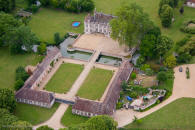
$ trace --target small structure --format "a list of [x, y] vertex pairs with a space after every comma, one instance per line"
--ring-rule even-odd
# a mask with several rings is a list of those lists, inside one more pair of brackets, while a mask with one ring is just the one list
[[102, 13], [96, 12], [96, 11], [95, 9], [94, 14], [92, 17], [89, 13], [85, 18], [84, 23], [84, 31], [86, 34], [97, 33], [103, 33], [105, 36], [110, 37], [111, 31], [110, 25], [109, 24], [110, 20], [111, 20], [117, 16], [115, 16]]
[[132, 101], [134, 99], [130, 98], [132, 97], [126, 96], [126, 98], [128, 101]]
[[195, 0], [187, 0], [186, 3], [186, 4], [188, 7], [192, 7], [195, 8]]
[[22, 10], [21, 10], [17, 12], [17, 16], [24, 17], [29, 17], [33, 14], [32, 13]]

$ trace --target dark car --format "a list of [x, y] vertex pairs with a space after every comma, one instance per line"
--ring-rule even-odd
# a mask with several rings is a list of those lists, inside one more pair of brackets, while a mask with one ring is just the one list
[[183, 70], [183, 68], [181, 66], [179, 69], [179, 72], [182, 72]]

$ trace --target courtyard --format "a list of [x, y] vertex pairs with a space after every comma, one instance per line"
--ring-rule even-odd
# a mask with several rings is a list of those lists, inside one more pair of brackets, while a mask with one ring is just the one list
[[83, 66], [82, 65], [67, 63], [63, 64], [62, 63], [60, 67], [45, 87], [46, 90], [49, 91], [55, 92], [58, 93], [65, 93], [69, 91], [69, 90], [72, 86], [75, 81], [82, 71], [83, 70]]

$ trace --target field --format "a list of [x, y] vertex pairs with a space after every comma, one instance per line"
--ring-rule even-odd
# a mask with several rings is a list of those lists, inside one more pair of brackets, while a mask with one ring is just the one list
[[68, 127], [73, 125], [77, 125], [78, 124], [83, 123], [89, 119], [89, 118], [77, 115], [72, 114], [72, 108], [70, 105], [64, 114], [61, 120], [61, 122], [64, 126]]
[[[84, 18], [87, 14], [88, 13], [83, 13], [79, 14], [69, 13], [62, 10], [51, 9], [45, 8], [41, 8], [39, 12], [32, 16], [32, 18], [29, 24], [32, 29], [33, 32], [36, 33], [40, 40], [43, 41], [52, 43], [53, 41], [53, 36], [55, 32], [59, 32], [62, 36], [67, 32], [83, 33], [83, 24]], [[158, 15], [158, 9], [159, 1], [161, 0], [147, 0], [147, 2], [144, 0], [94, 0], [97, 11], [101, 11], [105, 13], [114, 14], [115, 14], [117, 9], [119, 8], [121, 4], [126, 3], [126, 4], [135, 3], [143, 7], [144, 11], [149, 14], [150, 17], [153, 22], [161, 28], [163, 34], [164, 34], [170, 37], [175, 41], [177, 41], [183, 38], [186, 34], [181, 32], [179, 29], [182, 23], [187, 20], [192, 18], [195, 17], [195, 13], [193, 13], [195, 10], [194, 8], [185, 7], [184, 10], [184, 14], [180, 16], [179, 9], [179, 8], [174, 9], [174, 14], [175, 20], [170, 28], [168, 29], [163, 28], [161, 25], [160, 19]], [[81, 26], [77, 28], [73, 28], [70, 24], [74, 21], [79, 21], [81, 22]], [[18, 0], [16, 1], [20, 1], [22, 0]]]
[[139, 125], [138, 125], [135, 123], [130, 124], [126, 126], [126, 128], [143, 129], [180, 129], [182, 130], [187, 129], [191, 130], [195, 128], [195, 108], [195, 99], [191, 98], [181, 98], [171, 103], [157, 111], [141, 119], [142, 121], [143, 122]]
[[59, 93], [65, 93], [69, 91], [69, 90], [72, 86], [75, 81], [82, 71], [83, 70], [83, 66], [81, 65], [66, 63], [64, 65], [63, 63], [51, 79], [46, 86], [46, 90]]
[[48, 120], [57, 109], [59, 105], [59, 103], [55, 103], [52, 108], [49, 108], [51, 109], [36, 106], [32, 105], [25, 104], [19, 103], [17, 103], [17, 105], [14, 115], [16, 115], [20, 120], [24, 120], [29, 122], [33, 125], [35, 125], [45, 121]]
[[100, 68], [95, 68], [93, 69], [92, 69], [87, 77], [79, 90], [77, 95], [80, 97], [89, 99], [93, 100], [97, 100], [100, 99], [104, 92], [111, 79], [113, 75], [113, 72], [109, 70], [99, 69]]
[[33, 54], [16, 55], [12, 55], [9, 53], [9, 49], [4, 47], [1, 47], [0, 50], [0, 82], [0, 88], [8, 88], [12, 89], [14, 88], [15, 76], [15, 71], [18, 66], [23, 66], [25, 67], [27, 65], [36, 65], [39, 61], [41, 57], [42, 56], [40, 56]]
[[[59, 32], [62, 38], [67, 32], [71, 32], [82, 33], [83, 31], [83, 22], [84, 18], [86, 15], [86, 13], [80, 14], [68, 13], [64, 11], [60, 10], [51, 9], [45, 8], [41, 8], [38, 13], [34, 14], [29, 24], [29, 25], [34, 33], [36, 34], [41, 41], [52, 43], [54, 42], [54, 33]], [[72, 27], [72, 22], [75, 21], [79, 21], [81, 22], [81, 26], [77, 28]]]

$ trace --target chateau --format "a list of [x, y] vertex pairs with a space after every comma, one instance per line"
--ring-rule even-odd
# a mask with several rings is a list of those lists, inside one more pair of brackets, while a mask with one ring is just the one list
[[110, 37], [111, 31], [109, 23], [110, 21], [111, 20], [117, 16], [115, 16], [102, 13], [96, 12], [96, 11], [95, 9], [94, 14], [92, 17], [89, 13], [85, 18], [84, 23], [84, 30], [85, 34], [98, 33], [103, 33], [105, 36]]

